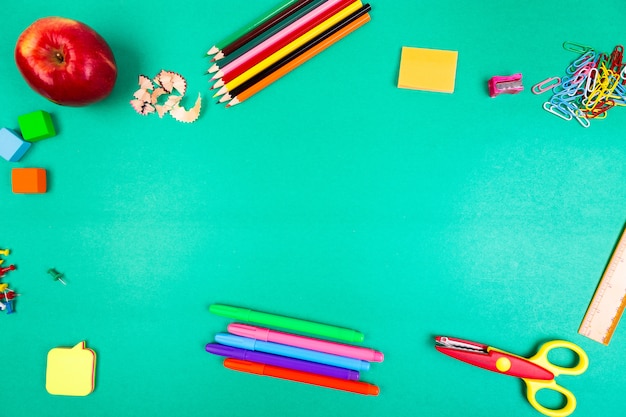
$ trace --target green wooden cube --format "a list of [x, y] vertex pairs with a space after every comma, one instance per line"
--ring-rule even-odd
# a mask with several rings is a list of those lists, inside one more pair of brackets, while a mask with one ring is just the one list
[[47, 111], [39, 110], [19, 116], [18, 117], [18, 122], [22, 137], [26, 141], [33, 142], [52, 137], [56, 135], [55, 129], [50, 115]]

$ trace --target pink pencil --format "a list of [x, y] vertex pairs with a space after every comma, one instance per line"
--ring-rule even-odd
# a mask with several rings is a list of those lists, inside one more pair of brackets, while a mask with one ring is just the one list
[[358, 359], [374, 362], [382, 362], [384, 358], [382, 353], [372, 349], [338, 343], [275, 331], [265, 328], [256, 327], [243, 324], [233, 323], [228, 326], [228, 332], [240, 336], [297, 347]]
[[282, 30], [248, 51], [225, 66], [220, 69], [217, 63], [209, 69], [210, 73], [217, 71], [211, 79], [215, 80], [222, 77], [225, 83], [230, 81], [250, 68], [255, 64], [259, 62], [303, 35], [310, 30], [314, 28], [356, 0], [329, 0], [310, 12]]

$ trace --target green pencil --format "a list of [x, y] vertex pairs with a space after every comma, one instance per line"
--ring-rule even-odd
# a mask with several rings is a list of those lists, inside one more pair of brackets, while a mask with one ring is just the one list
[[364, 339], [364, 335], [358, 331], [329, 325], [312, 322], [293, 318], [255, 311], [245, 308], [241, 308], [218, 304], [214, 304], [209, 307], [210, 312], [222, 316], [232, 318], [236, 320], [277, 327], [330, 338], [338, 339], [350, 342], [362, 342]]
[[226, 38], [219, 42], [209, 49], [206, 55], [213, 55], [219, 52], [226, 46], [253, 29], [274, 16], [298, 0], [286, 0], [276, 7], [260, 16], [259, 17]]

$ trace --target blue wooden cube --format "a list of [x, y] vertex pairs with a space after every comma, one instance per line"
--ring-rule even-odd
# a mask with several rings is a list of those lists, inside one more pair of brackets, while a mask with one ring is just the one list
[[0, 131], [0, 156], [1, 156], [8, 161], [13, 162], [19, 161], [29, 148], [31, 144], [22, 140], [15, 132], [7, 128], [2, 128]]
[[40, 110], [18, 116], [18, 122], [22, 137], [26, 141], [33, 142], [52, 137], [56, 135], [55, 129], [52, 121], [51, 116], [48, 112], [41, 110]]

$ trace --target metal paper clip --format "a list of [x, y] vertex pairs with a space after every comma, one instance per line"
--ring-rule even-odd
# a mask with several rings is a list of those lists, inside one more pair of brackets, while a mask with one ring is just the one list
[[490, 79], [488, 83], [489, 93], [490, 97], [495, 97], [500, 94], [516, 94], [524, 90], [522, 83], [522, 74], [518, 73], [510, 76], [495, 76]]
[[537, 94], [541, 94], [552, 89], [557, 86], [561, 84], [561, 79], [558, 77], [552, 77], [538, 83], [534, 85], [531, 89], [532, 93]]
[[573, 52], [582, 54], [588, 51], [593, 50], [593, 48], [588, 46], [573, 42], [567, 41], [563, 43], [563, 48], [566, 50]]

